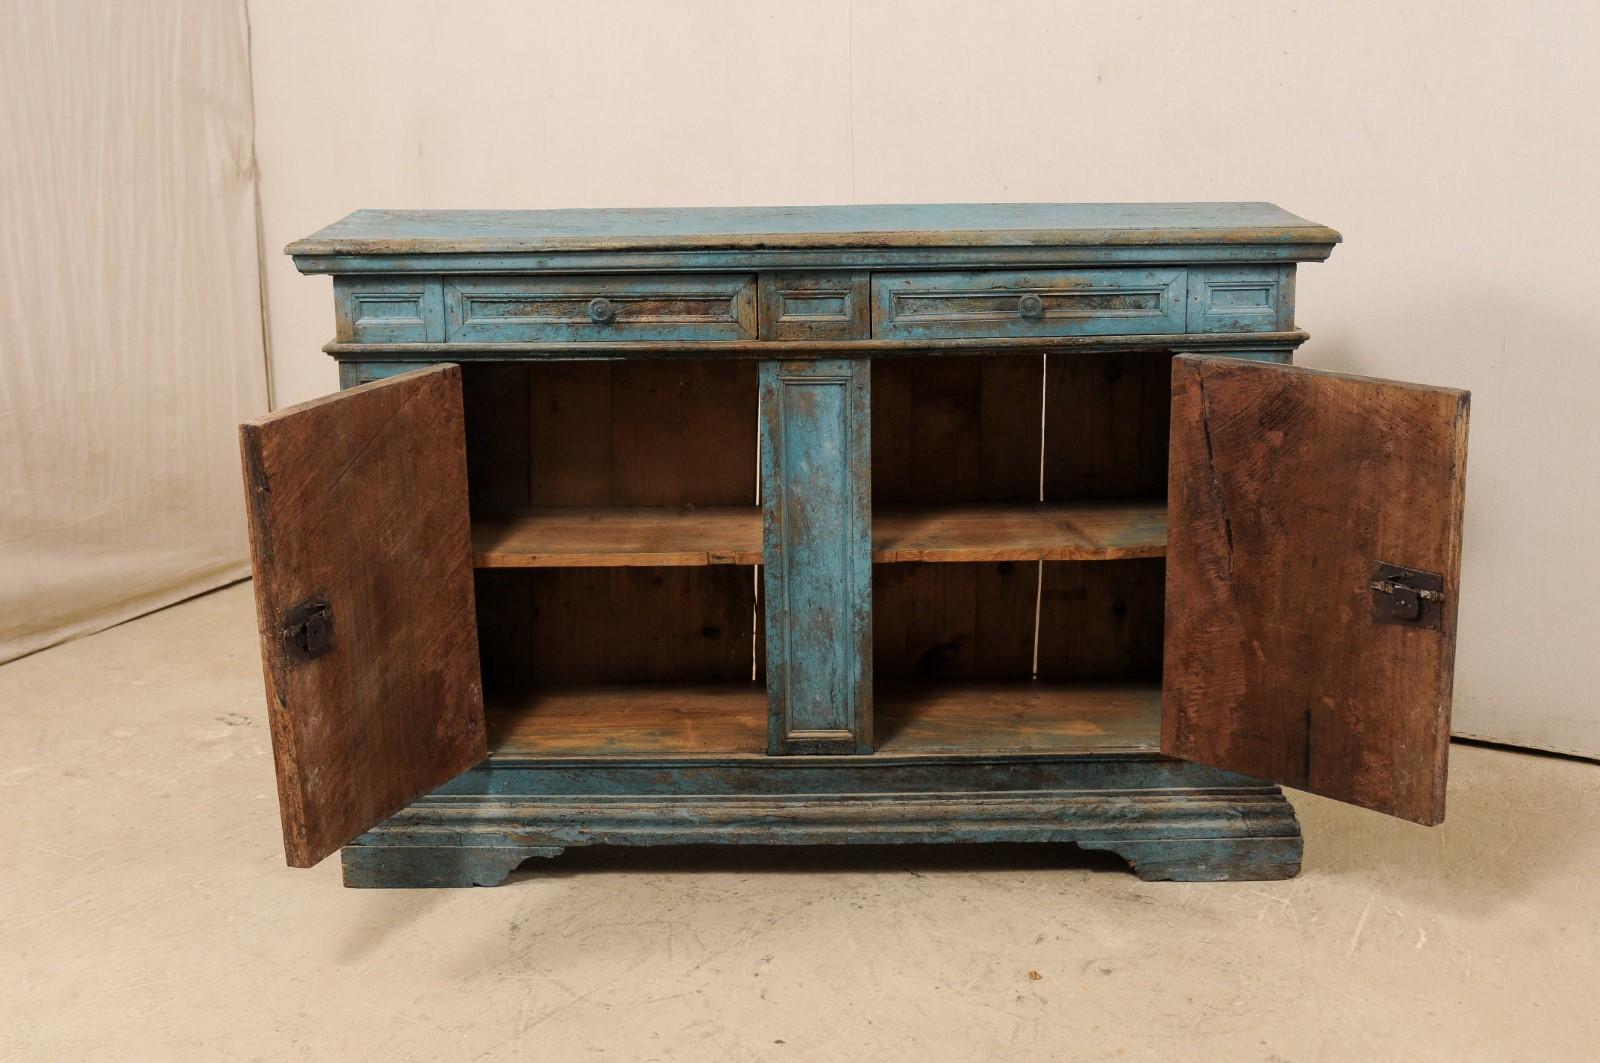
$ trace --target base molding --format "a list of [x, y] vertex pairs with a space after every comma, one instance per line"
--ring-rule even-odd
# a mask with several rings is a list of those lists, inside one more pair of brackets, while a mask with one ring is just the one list
[[971, 843], [1069, 843], [1122, 856], [1143, 880], [1210, 881], [1282, 879], [1298, 873], [1303, 841], [1294, 811], [1277, 787], [1223, 775], [1242, 784], [1190, 789], [1118, 787], [882, 793], [764, 793], [547, 794], [439, 793], [423, 798], [343, 849], [345, 884], [356, 887], [431, 887], [499, 884], [525, 859], [556, 856], [565, 848], [582, 845], [636, 846], [730, 844], [795, 845]]

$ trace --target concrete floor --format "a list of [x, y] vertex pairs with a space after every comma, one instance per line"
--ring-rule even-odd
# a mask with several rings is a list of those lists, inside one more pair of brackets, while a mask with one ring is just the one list
[[576, 853], [487, 891], [358, 891], [341, 889], [336, 859], [307, 872], [283, 867], [249, 587], [243, 584], [0, 668], [0, 776], [8, 869], [0, 881], [0, 1060], [141, 1059], [1096, 1060], [1593, 1060], [1600, 1054], [1600, 765], [1457, 745], [1453, 753], [1449, 823], [1434, 831], [1295, 794], [1308, 839], [1305, 873], [1288, 883], [1142, 884], [1111, 858], [1049, 848]]

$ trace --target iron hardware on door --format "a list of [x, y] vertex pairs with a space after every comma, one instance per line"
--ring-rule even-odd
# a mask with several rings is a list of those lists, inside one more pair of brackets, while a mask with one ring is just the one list
[[1442, 576], [1377, 561], [1370, 583], [1373, 607], [1373, 622], [1414, 626], [1437, 629], [1440, 621], [1440, 607], [1445, 600]]
[[331, 634], [333, 625], [330, 604], [324, 599], [313, 596], [288, 610], [284, 615], [282, 626], [283, 639], [287, 657], [294, 663], [301, 663], [318, 658], [332, 650]]

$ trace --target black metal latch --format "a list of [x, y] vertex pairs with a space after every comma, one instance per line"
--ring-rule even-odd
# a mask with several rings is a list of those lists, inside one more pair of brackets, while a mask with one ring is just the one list
[[1370, 584], [1372, 599], [1372, 617], [1375, 622], [1437, 629], [1440, 623], [1441, 607], [1445, 600], [1442, 575], [1376, 561]]
[[327, 653], [334, 648], [331, 639], [333, 622], [329, 603], [323, 598], [313, 597], [287, 610], [282, 621], [282, 636], [286, 654], [291, 663], [310, 661]]

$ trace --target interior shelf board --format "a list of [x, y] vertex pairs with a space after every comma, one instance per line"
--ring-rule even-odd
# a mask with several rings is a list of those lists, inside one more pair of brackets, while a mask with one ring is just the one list
[[486, 719], [491, 756], [515, 755], [564, 757], [655, 756], [765, 754], [767, 739], [767, 695], [763, 683], [730, 681], [689, 684], [600, 685], [539, 690], [514, 698], [486, 698]]
[[762, 563], [762, 521], [760, 508], [752, 505], [694, 508], [656, 507], [603, 508], [585, 507], [549, 507], [475, 514], [472, 532], [475, 566], [482, 568], [500, 568], [755, 565]]
[[[874, 722], [877, 758], [941, 755], [1030, 755], [1160, 751], [1160, 694], [1158, 682], [1040, 682], [1018, 681], [889, 683], [877, 688]], [[693, 684], [601, 685], [540, 690], [515, 698], [488, 698], [487, 720], [491, 757], [613, 758], [764, 757], [767, 738], [767, 700], [764, 684], [734, 681]]]
[[[762, 515], [758, 506], [694, 507], [548, 507], [475, 514], [472, 533], [475, 566], [485, 568], [753, 565], [762, 564]], [[1166, 554], [1166, 507], [1157, 501], [1012, 504], [876, 505], [873, 520], [873, 560], [879, 562], [1089, 561], [1160, 557]]]
[[1166, 507], [1161, 501], [995, 504], [983, 503], [925, 506], [878, 504], [873, 509], [873, 560], [879, 562], [1085, 561], [1162, 557], [1166, 552]]
[[917, 682], [882, 684], [877, 690], [874, 723], [875, 744], [879, 755], [911, 755], [935, 753], [1015, 753], [1158, 752], [1160, 747], [1161, 693], [1159, 682], [1053, 682], [1005, 680], [1001, 681]]

